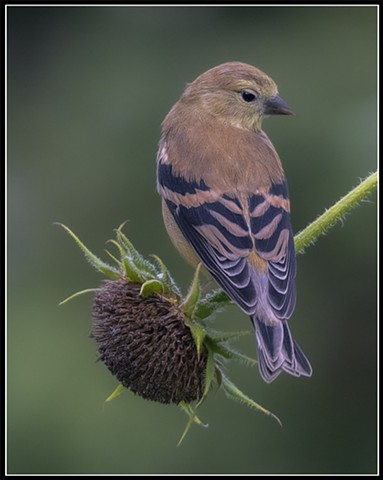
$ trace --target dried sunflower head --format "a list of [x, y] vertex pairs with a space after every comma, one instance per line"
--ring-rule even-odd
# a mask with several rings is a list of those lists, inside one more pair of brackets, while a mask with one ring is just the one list
[[204, 390], [207, 353], [205, 348], [198, 354], [195, 342], [189, 326], [185, 323], [185, 314], [178, 304], [165, 296], [155, 293], [145, 297], [140, 295], [141, 285], [128, 282], [124, 279], [105, 281], [96, 293], [93, 303], [93, 324], [91, 336], [96, 340], [101, 360], [125, 387], [144, 398], [163, 403], [189, 403], [202, 398]]
[[189, 415], [189, 421], [180, 441], [182, 440], [192, 423], [203, 425], [194, 411], [207, 396], [213, 384], [221, 386], [228, 397], [242, 402], [273, 417], [279, 422], [278, 418], [243, 393], [228, 379], [223, 365], [229, 360], [239, 360], [253, 366], [256, 361], [234, 350], [228, 342], [248, 332], [217, 332], [211, 328], [211, 318], [231, 302], [222, 290], [216, 290], [201, 298], [197, 267], [192, 284], [187, 294], [184, 298], [168, 270], [161, 260], [155, 256], [156, 265], [143, 258], [123, 233], [121, 227], [116, 230], [116, 240], [109, 240], [119, 251], [119, 260], [108, 252], [117, 266], [111, 266], [94, 255], [68, 227], [60, 224], [73, 238], [93, 267], [108, 278], [99, 288], [83, 290], [67, 298], [63, 303], [83, 293], [96, 292], [93, 304], [93, 322], [91, 335], [97, 343], [99, 358], [119, 381], [119, 385], [107, 400], [113, 399], [126, 388], [146, 399], [168, 404], [176, 403]]

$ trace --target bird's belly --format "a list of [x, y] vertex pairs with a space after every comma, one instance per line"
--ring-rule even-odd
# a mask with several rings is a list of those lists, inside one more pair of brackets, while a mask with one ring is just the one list
[[201, 262], [199, 258], [193, 249], [185, 239], [184, 236], [175, 221], [167, 205], [165, 199], [162, 202], [162, 212], [165, 226], [169, 236], [173, 244], [179, 252], [187, 261], [191, 265], [195, 267]]

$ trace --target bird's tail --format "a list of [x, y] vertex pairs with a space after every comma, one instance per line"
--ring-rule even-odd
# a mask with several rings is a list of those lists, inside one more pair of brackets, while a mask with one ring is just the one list
[[260, 373], [263, 379], [268, 383], [272, 382], [283, 370], [290, 374], [298, 377], [303, 376], [311, 377], [312, 372], [312, 368], [307, 358], [299, 346], [295, 341], [290, 332], [287, 321], [281, 322], [274, 326], [269, 326], [255, 316], [251, 318], [256, 331], [257, 346], [258, 352], [258, 361]]

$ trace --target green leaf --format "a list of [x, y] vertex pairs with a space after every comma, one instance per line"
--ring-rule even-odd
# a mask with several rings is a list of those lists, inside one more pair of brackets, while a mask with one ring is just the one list
[[241, 391], [221, 372], [222, 376], [222, 385], [225, 392], [228, 397], [234, 400], [236, 400], [246, 405], [251, 408], [253, 408], [271, 417], [277, 421], [281, 427], [282, 424], [278, 417], [257, 403]]
[[200, 296], [199, 271], [200, 273], [201, 263], [199, 263], [196, 269], [191, 286], [187, 295], [184, 301], [181, 306], [185, 314], [188, 318], [192, 319], [197, 306]]
[[86, 289], [75, 293], [65, 299], [59, 303], [59, 307], [60, 306], [71, 300], [76, 297], [82, 295], [86, 293], [99, 291], [101, 289], [97, 288], [93, 288], [89, 289]]
[[80, 240], [66, 225], [59, 223], [55, 223], [65, 229], [75, 241], [80, 248], [91, 265], [98, 271], [104, 274], [108, 277], [112, 279], [116, 279], [120, 277], [120, 275], [117, 269], [107, 264], [100, 259], [91, 252]]
[[116, 388], [108, 397], [105, 401], [105, 402], [109, 402], [111, 401], [121, 394], [125, 389], [125, 388], [120, 382]]
[[141, 296], [146, 297], [151, 295], [155, 293], [159, 293], [162, 294], [164, 290], [164, 286], [159, 280], [153, 279], [152, 280], [148, 280], [143, 283], [141, 287], [140, 294]]

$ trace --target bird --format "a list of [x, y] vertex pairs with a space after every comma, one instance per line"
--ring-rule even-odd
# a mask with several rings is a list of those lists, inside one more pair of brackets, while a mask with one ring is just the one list
[[263, 117], [270, 115], [293, 115], [291, 108], [279, 95], [277, 85], [270, 77], [254, 66], [236, 61], [221, 64], [208, 70], [189, 83], [163, 121], [157, 156], [157, 190], [162, 198], [162, 210], [165, 227], [175, 247], [193, 265], [201, 263], [229, 297], [250, 318], [255, 330], [259, 372], [265, 382], [270, 383], [283, 371], [296, 377], [312, 375], [312, 368], [308, 359], [291, 334], [288, 323], [296, 305], [296, 259], [290, 213], [288, 186], [280, 158], [262, 127]]

